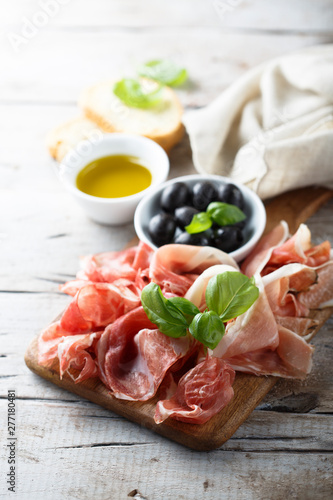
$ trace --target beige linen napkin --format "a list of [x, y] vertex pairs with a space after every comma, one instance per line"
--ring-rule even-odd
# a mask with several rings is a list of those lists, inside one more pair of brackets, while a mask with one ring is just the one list
[[262, 199], [270, 197], [291, 189], [315, 184], [333, 188], [333, 45], [323, 45], [302, 50], [265, 63], [251, 70], [233, 84], [208, 106], [202, 109], [189, 111], [184, 115], [184, 123], [190, 138], [193, 154], [194, 165], [199, 172], [226, 176], [245, 184], [257, 192]]

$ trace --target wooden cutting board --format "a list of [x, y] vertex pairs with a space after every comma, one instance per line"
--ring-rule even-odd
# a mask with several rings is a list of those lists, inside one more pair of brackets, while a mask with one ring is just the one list
[[[153, 418], [158, 396], [147, 402], [135, 402], [119, 400], [110, 395], [106, 387], [96, 378], [87, 380], [76, 385], [67, 374], [60, 381], [58, 361], [54, 362], [51, 368], [46, 368], [38, 364], [37, 349], [37, 336], [29, 346], [25, 355], [25, 362], [32, 371], [55, 384], [67, 390], [85, 398], [126, 418], [188, 447], [198, 450], [211, 450], [221, 446], [224, 442], [228, 440], [274, 385], [278, 379], [274, 377], [259, 377], [237, 372], [234, 384], [234, 398], [222, 411], [206, 423], [201, 425], [187, 424], [170, 419], [157, 425]], [[324, 203], [333, 196], [333, 192], [323, 188], [306, 188], [283, 194], [266, 204], [267, 216], [267, 222], [266, 233], [282, 219], [288, 222], [291, 233], [295, 232], [300, 223], [305, 222]], [[333, 308], [328, 308], [322, 311], [312, 311], [312, 316], [319, 321], [319, 326], [313, 333], [313, 337], [333, 312]]]

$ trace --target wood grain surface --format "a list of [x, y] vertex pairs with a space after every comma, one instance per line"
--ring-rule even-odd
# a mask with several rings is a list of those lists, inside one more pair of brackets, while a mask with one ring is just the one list
[[[198, 450], [211, 450], [219, 447], [230, 438], [263, 398], [276, 383], [276, 377], [259, 377], [247, 374], [237, 373], [234, 384], [234, 396], [231, 402], [220, 412], [204, 424], [200, 425], [182, 423], [169, 418], [161, 424], [155, 424], [154, 419], [155, 406], [158, 399], [158, 395], [146, 402], [130, 402], [114, 398], [98, 378], [87, 380], [76, 385], [66, 373], [60, 381], [59, 372], [59, 364], [57, 359], [50, 368], [38, 365], [38, 358], [37, 337], [29, 346], [25, 355], [25, 362], [32, 371], [53, 383], [141, 425], [190, 448]], [[293, 231], [333, 195], [332, 191], [322, 188], [307, 188], [289, 192], [278, 197], [267, 204], [267, 229], [271, 228], [282, 218], [287, 221]], [[318, 321], [318, 327], [312, 332], [312, 338], [333, 312], [333, 308], [327, 308], [321, 311], [312, 311], [312, 317]]]

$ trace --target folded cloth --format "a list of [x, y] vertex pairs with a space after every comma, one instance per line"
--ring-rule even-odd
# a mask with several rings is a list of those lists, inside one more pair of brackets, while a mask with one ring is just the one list
[[333, 45], [323, 45], [306, 49], [275, 59], [252, 69], [227, 89], [207, 107], [186, 112], [183, 120], [190, 138], [195, 168], [200, 172], [225, 176], [248, 185], [264, 199], [292, 189], [315, 184], [333, 188]]

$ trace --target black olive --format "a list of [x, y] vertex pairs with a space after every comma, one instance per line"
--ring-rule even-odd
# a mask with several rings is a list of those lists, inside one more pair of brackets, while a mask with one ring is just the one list
[[217, 200], [218, 193], [216, 187], [211, 182], [207, 181], [199, 181], [192, 187], [192, 203], [194, 207], [200, 211], [204, 211], [211, 202]]
[[234, 226], [232, 227], [236, 227], [240, 229], [241, 230], [245, 227], [246, 223], [246, 219], [243, 220], [232, 225]]
[[199, 213], [199, 211], [193, 207], [189, 206], [185, 206], [177, 208], [176, 207], [175, 213], [175, 217], [176, 223], [183, 231], [185, 227], [191, 223], [192, 219], [195, 214]]
[[215, 231], [211, 243], [212, 245], [221, 250], [228, 253], [235, 250], [240, 247], [243, 241], [243, 236], [241, 231], [239, 228], [232, 226], [225, 226], [221, 227]]
[[187, 204], [190, 198], [190, 191], [188, 187], [185, 183], [181, 182], [178, 182], [171, 184], [164, 189], [162, 193], [160, 202], [162, 209], [168, 212], [172, 212], [178, 207], [183, 206]]
[[230, 204], [235, 205], [241, 209], [241, 211], [244, 207], [244, 199], [242, 194], [238, 187], [232, 184], [222, 184], [219, 186], [218, 193], [218, 201]]
[[150, 221], [148, 226], [148, 230], [153, 242], [157, 246], [161, 246], [172, 242], [176, 227], [175, 221], [172, 215], [163, 212], [154, 216]]
[[207, 237], [204, 234], [200, 233], [194, 234], [190, 234], [186, 232], [183, 232], [178, 235], [174, 241], [174, 243], [181, 244], [193, 245], [202, 246], [207, 246], [209, 245], [209, 241]]

